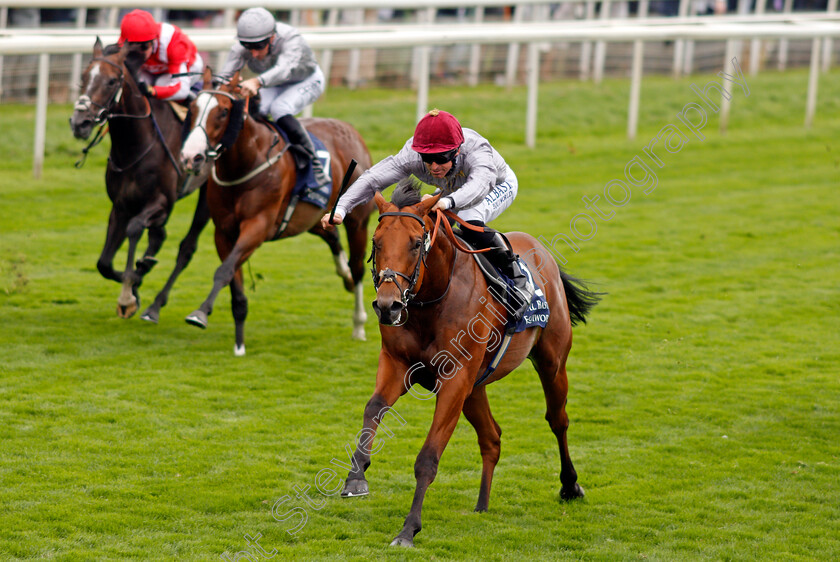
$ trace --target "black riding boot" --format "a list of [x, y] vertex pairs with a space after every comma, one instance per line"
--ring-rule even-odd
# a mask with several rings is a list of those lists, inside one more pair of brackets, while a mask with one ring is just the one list
[[512, 292], [516, 294], [510, 294], [508, 300], [509, 309], [511, 313], [514, 325], [520, 321], [529, 307], [534, 294], [534, 287], [519, 266], [518, 257], [509, 247], [500, 233], [496, 232], [492, 244], [493, 250], [487, 253], [488, 258], [501, 272], [512, 280], [514, 284]]
[[507, 307], [513, 319], [512, 326], [516, 324], [521, 320], [531, 303], [535, 289], [518, 265], [517, 257], [510, 248], [501, 233], [484, 225], [482, 221], [467, 221], [474, 226], [484, 227], [485, 232], [477, 232], [462, 228], [462, 236], [477, 249], [488, 248], [494, 248], [485, 254], [492, 264], [513, 281], [514, 285], [512, 292], [517, 293], [508, 295]]
[[288, 136], [290, 143], [299, 147], [308, 156], [312, 163], [315, 180], [321, 186], [328, 184], [330, 179], [327, 176], [320, 160], [316, 155], [315, 148], [311, 139], [300, 122], [292, 115], [286, 115], [276, 120], [278, 125]]

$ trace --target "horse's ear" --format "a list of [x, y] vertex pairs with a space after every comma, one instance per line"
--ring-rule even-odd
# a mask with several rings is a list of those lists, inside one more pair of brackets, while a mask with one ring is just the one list
[[206, 66], [203, 72], [203, 89], [212, 89], [213, 85], [212, 84], [213, 75], [212, 73], [212, 69], [210, 66]]
[[241, 77], [239, 71], [236, 71], [230, 80], [229, 85], [231, 90], [236, 90], [239, 86], [240, 80], [241, 82]]
[[428, 214], [432, 207], [438, 202], [442, 195], [442, 193], [440, 193], [422, 201], [414, 207], [417, 209], [417, 213], [421, 216]]
[[375, 191], [374, 199], [379, 209], [380, 213], [386, 212], [389, 204], [379, 191]]
[[93, 48], [93, 54], [94, 58], [101, 58], [103, 55], [103, 45], [99, 36], [97, 35]]

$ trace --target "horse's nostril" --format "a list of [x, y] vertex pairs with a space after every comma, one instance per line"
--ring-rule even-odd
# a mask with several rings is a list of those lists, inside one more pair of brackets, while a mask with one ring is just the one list
[[391, 311], [395, 313], [401, 313], [404, 307], [402, 303], [398, 301], [394, 301], [391, 305], [390, 307]]

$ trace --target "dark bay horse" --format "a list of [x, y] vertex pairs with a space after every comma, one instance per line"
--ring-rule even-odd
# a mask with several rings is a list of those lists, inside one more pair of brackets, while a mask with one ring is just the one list
[[[380, 211], [379, 224], [373, 236], [373, 273], [377, 296], [373, 306], [379, 317], [382, 343], [374, 393], [365, 408], [363, 426], [342, 497], [366, 496], [370, 491], [364, 474], [370, 463], [371, 445], [381, 421], [400, 396], [408, 392], [420, 399], [437, 398], [431, 428], [415, 462], [416, 492], [404, 526], [391, 545], [413, 547], [413, 537], [421, 530], [421, 510], [426, 490], [434, 480], [439, 461], [462, 412], [477, 432], [483, 466], [476, 511], [487, 511], [493, 473], [500, 454], [500, 429], [490, 412], [485, 385], [501, 379], [530, 357], [539, 375], [547, 403], [546, 419], [559, 444], [562, 486], [559, 497], [566, 500], [584, 496], [568, 451], [566, 432], [569, 422], [565, 409], [568, 388], [566, 362], [572, 343], [572, 325], [582, 320], [599, 298], [558, 268], [550, 253], [534, 238], [524, 233], [507, 233], [514, 251], [525, 258], [549, 305], [550, 314], [545, 328], [529, 328], [513, 336], [500, 363], [484, 381], [480, 381], [494, 357], [493, 350], [503, 346], [505, 308], [491, 296], [487, 283], [472, 256], [457, 250], [453, 241], [437, 228], [428, 213], [440, 195], [422, 201], [410, 183], [400, 183], [390, 204], [377, 192], [375, 199]], [[416, 384], [431, 392], [418, 391]]]
[[[130, 318], [140, 307], [138, 291], [144, 276], [157, 263], [156, 256], [166, 237], [165, 225], [178, 198], [192, 190], [190, 186], [185, 187], [182, 181], [185, 177], [178, 164], [183, 126], [168, 103], [143, 96], [136, 85], [135, 74], [143, 60], [138, 55], [113, 44], [104, 49], [98, 37], [93, 48], [93, 58], [83, 74], [82, 94], [76, 102], [70, 125], [76, 138], [87, 139], [95, 126], [107, 124], [111, 145], [105, 177], [107, 193], [112, 203], [105, 244], [96, 266], [103, 277], [122, 283], [123, 287], [118, 301], [117, 314], [124, 318]], [[154, 302], [142, 315], [143, 319], [157, 323], [160, 309], [167, 301], [169, 292], [177, 277], [190, 261], [197, 247], [198, 237], [209, 220], [205, 189], [202, 185], [191, 227], [180, 245], [175, 268]], [[114, 271], [113, 258], [127, 237], [129, 241], [127, 261], [124, 271]], [[144, 231], [148, 229], [148, 247], [135, 265], [136, 247]], [[100, 140], [103, 129], [101, 127], [93, 142], [85, 149], [85, 153]]]
[[[235, 324], [235, 355], [245, 355], [244, 325], [247, 314], [247, 299], [244, 292], [241, 267], [263, 242], [291, 237], [307, 231], [324, 239], [330, 247], [339, 276], [343, 278], [345, 289], [355, 294], [353, 338], [364, 340], [366, 315], [363, 299], [363, 282], [368, 220], [374, 206], [372, 202], [358, 207], [345, 219], [350, 254], [349, 261], [342, 248], [337, 231], [325, 231], [319, 224], [324, 209], [300, 200], [288, 217], [296, 175], [296, 165], [289, 147], [275, 130], [250, 114], [247, 108], [249, 100], [240, 94], [238, 72], [228, 84], [213, 90], [211, 70], [205, 69], [204, 88], [191, 105], [192, 129], [182, 148], [182, 162], [187, 169], [198, 169], [210, 160], [213, 166], [208, 186], [207, 199], [215, 228], [215, 243], [222, 263], [215, 273], [213, 287], [205, 301], [185, 319], [189, 323], [205, 329], [218, 294], [224, 286], [230, 285], [232, 311]], [[361, 136], [350, 124], [333, 119], [303, 119], [303, 126], [321, 139], [329, 152], [332, 177], [339, 178], [352, 159], [358, 160], [358, 167], [351, 177], [353, 181], [371, 165], [370, 154]], [[334, 180], [329, 205], [333, 204], [339, 195], [340, 183]]]

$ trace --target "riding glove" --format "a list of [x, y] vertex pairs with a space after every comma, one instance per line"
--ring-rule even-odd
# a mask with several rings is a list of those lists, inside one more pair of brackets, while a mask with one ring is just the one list
[[156, 97], [156, 91], [154, 87], [150, 85], [143, 81], [139, 81], [137, 84], [142, 94], [147, 97]]

